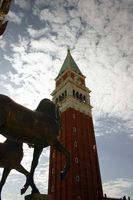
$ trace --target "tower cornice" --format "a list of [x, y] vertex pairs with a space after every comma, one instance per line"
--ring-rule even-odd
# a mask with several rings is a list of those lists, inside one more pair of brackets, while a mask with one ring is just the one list
[[78, 101], [72, 97], [71, 96], [69, 97], [68, 98], [63, 100], [63, 101], [59, 103], [60, 111], [63, 112], [70, 108], [73, 108], [75, 110], [85, 114], [86, 115], [90, 115], [88, 116], [92, 117], [92, 111], [91, 113], [92, 106], [87, 103], [84, 102], [84, 104], [82, 101]]

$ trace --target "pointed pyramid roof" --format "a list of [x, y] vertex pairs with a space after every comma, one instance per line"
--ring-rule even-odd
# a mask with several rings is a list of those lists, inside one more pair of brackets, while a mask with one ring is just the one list
[[62, 73], [68, 69], [70, 69], [75, 72], [82, 75], [82, 74], [79, 68], [72, 57], [70, 52], [70, 48], [69, 50], [68, 48], [67, 55], [63, 64], [59, 72], [58, 76], [62, 74]]

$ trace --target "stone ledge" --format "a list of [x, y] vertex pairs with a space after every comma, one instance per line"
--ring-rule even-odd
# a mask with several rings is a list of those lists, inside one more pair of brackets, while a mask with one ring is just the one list
[[52, 200], [52, 196], [51, 195], [39, 194], [33, 194], [25, 196], [25, 200]]

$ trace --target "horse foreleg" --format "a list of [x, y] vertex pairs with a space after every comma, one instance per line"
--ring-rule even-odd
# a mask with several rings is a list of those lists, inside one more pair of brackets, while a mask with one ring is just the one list
[[21, 190], [21, 195], [25, 193], [29, 186], [30, 185], [32, 189], [33, 190], [37, 192], [35, 193], [39, 193], [39, 191], [36, 186], [33, 180], [30, 184], [28, 183], [29, 173], [23, 166], [19, 164], [18, 167], [17, 165], [15, 169], [26, 176], [26, 182], [22, 189]]
[[[34, 174], [36, 167], [37, 167], [39, 158], [41, 153], [43, 149], [43, 147], [39, 146], [35, 146], [34, 149], [33, 160], [32, 161], [30, 173], [28, 180], [28, 184], [31, 184], [33, 181]], [[40, 191], [37, 192], [35, 188], [33, 188], [32, 193], [37, 193]]]
[[1, 180], [0, 185], [0, 200], [1, 200], [1, 195], [2, 189], [6, 181], [7, 177], [9, 174], [11, 170], [12, 169], [6, 168], [4, 168]]
[[53, 148], [54, 148], [60, 152], [61, 153], [63, 153], [66, 159], [66, 164], [63, 171], [61, 171], [61, 180], [63, 180], [67, 174], [68, 170], [69, 172], [71, 161], [71, 157], [69, 151], [67, 151], [65, 147], [57, 140], [56, 141], [54, 144], [53, 146], [52, 144]]

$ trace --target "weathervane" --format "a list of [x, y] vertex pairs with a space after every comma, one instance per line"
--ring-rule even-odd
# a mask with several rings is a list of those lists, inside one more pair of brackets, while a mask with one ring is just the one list
[[8, 14], [11, 2], [11, 0], [0, 0], [0, 36], [3, 35], [4, 32], [7, 26], [8, 21], [5, 21], [5, 16]]

